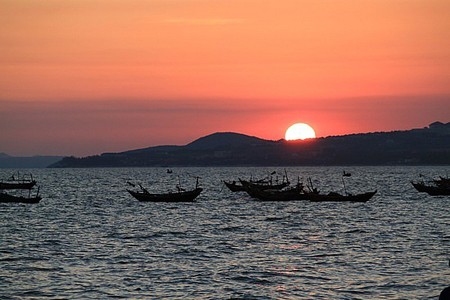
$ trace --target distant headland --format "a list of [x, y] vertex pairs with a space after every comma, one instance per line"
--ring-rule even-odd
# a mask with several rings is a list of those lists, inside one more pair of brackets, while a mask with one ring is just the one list
[[23, 157], [13, 156], [4, 153], [0, 153], [0, 168], [11, 168], [15, 169], [20, 168], [44, 168], [63, 159], [63, 156], [28, 156], [30, 157], [21, 156]]
[[48, 166], [53, 168], [102, 167], [149, 167], [186, 166], [284, 166], [308, 165], [312, 166], [329, 165], [450, 165], [450, 123], [434, 122], [427, 127], [402, 131], [378, 132], [311, 139], [302, 141], [268, 140], [233, 132], [220, 132], [202, 137], [184, 146], [158, 146], [116, 153], [105, 153], [98, 155], [79, 158], [75, 157], [66, 157]]

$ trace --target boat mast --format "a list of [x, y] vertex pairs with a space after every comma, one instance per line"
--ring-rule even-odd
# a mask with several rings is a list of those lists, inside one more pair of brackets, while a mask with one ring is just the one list
[[346, 189], [344, 178], [344, 176], [341, 177], [344, 189], [344, 193], [347, 195], [348, 195]]

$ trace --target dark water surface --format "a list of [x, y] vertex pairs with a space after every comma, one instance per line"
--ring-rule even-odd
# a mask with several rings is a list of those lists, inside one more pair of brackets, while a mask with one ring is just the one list
[[[341, 176], [343, 169], [354, 174], [345, 181], [347, 190], [353, 193], [375, 189], [379, 192], [367, 203], [256, 202], [242, 193], [231, 193], [220, 181], [255, 176], [264, 176], [274, 170], [282, 172], [283, 168], [174, 168], [171, 175], [162, 168], [77, 169], [31, 169], [41, 188], [42, 200], [38, 205], [15, 204], [0, 204], [0, 299], [100, 299], [105, 298], [172, 299], [437, 299], [441, 290], [450, 284], [450, 197], [432, 197], [415, 191], [409, 181], [418, 178], [419, 172], [431, 177], [446, 176], [447, 167], [300, 167], [286, 169], [293, 182], [298, 175], [304, 178], [311, 176], [320, 191], [343, 190]], [[204, 190], [196, 203], [140, 203], [126, 192], [126, 180], [139, 181], [150, 190], [164, 190], [178, 183], [177, 175], [185, 188], [192, 188], [198, 175]], [[2, 169], [0, 178], [9, 177], [14, 171]]]

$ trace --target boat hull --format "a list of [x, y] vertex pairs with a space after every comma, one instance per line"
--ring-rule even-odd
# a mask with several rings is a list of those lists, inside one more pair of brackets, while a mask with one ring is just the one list
[[439, 186], [427, 185], [423, 183], [417, 183], [411, 182], [415, 189], [420, 192], [424, 192], [432, 196], [437, 196], [450, 195], [450, 187], [446, 185], [447, 186]]
[[194, 202], [197, 197], [199, 196], [203, 189], [201, 188], [196, 188], [195, 190], [189, 191], [171, 193], [159, 194], [154, 194], [146, 192], [137, 192], [130, 190], [126, 189], [131, 195], [139, 201], [144, 202]]
[[285, 182], [278, 184], [263, 183], [263, 184], [260, 183], [247, 181], [239, 179], [239, 180], [246, 191], [247, 190], [253, 188], [261, 190], [280, 190], [288, 186], [289, 186], [290, 183], [289, 182]]
[[245, 187], [234, 182], [230, 182], [224, 181], [224, 183], [230, 191], [234, 192], [245, 191]]
[[306, 200], [310, 200], [310, 194], [305, 192], [302, 188], [296, 188], [296, 187], [286, 190], [276, 190], [278, 189], [270, 190], [262, 190], [251, 186], [247, 186], [246, 192], [253, 198], [260, 201], [289, 201]]
[[32, 180], [34, 181], [20, 182], [4, 182], [6, 181], [0, 182], [0, 190], [4, 190], [21, 189], [31, 189], [36, 185], [36, 181]]
[[32, 204], [39, 203], [42, 198], [40, 196], [32, 197], [27, 197], [10, 195], [5, 193], [0, 193], [0, 203], [25, 203]]

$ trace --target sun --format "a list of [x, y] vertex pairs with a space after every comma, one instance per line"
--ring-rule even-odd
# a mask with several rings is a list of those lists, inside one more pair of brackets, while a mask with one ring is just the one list
[[303, 140], [311, 138], [315, 138], [316, 136], [315, 132], [313, 128], [307, 124], [303, 123], [296, 123], [289, 127], [286, 131], [285, 136], [285, 140]]

